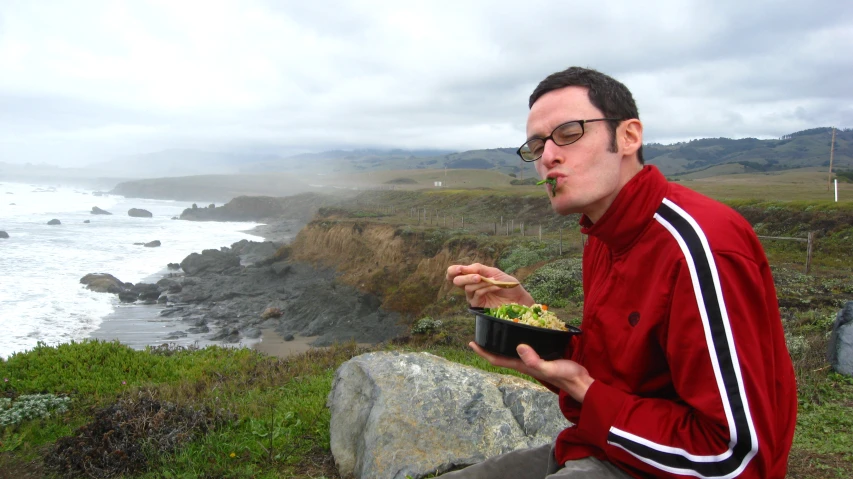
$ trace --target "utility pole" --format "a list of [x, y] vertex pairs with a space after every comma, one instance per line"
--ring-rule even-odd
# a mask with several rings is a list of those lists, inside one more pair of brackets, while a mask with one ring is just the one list
[[832, 171], [834, 152], [834, 145], [836, 132], [833, 126], [832, 133], [830, 159], [829, 172], [828, 177], [827, 190], [829, 190], [831, 185], [832, 179]]

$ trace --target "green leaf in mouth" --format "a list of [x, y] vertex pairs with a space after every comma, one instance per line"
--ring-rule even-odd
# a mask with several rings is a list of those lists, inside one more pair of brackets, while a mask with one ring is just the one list
[[556, 178], [550, 177], [552, 178], [547, 178], [540, 181], [536, 183], [536, 185], [549, 184], [551, 185], [551, 191], [552, 197], [556, 196], [557, 180]]

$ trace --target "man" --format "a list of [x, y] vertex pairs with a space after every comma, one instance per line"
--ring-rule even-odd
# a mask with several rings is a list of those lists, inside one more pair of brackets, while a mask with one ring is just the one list
[[[512, 452], [444, 476], [449, 478], [698, 477], [784, 478], [795, 425], [797, 400], [793, 368], [786, 347], [774, 285], [765, 254], [750, 225], [732, 209], [666, 179], [654, 166], [644, 166], [641, 147], [643, 129], [633, 97], [623, 84], [597, 71], [575, 67], [547, 76], [531, 94], [526, 141], [518, 151], [523, 160], [534, 162], [540, 178], [557, 180], [547, 187], [552, 207], [559, 214], [581, 213], [582, 232], [589, 236], [583, 252], [584, 310], [580, 335], [574, 337], [562, 360], [544, 361], [527, 344], [517, 347], [521, 360], [493, 355], [471, 342], [470, 347], [494, 366], [509, 367], [534, 377], [559, 395], [559, 407], [573, 425], [560, 433], [552, 446]], [[523, 288], [501, 289], [480, 280], [483, 276], [512, 282], [512, 277], [495, 268], [474, 264], [449, 266], [446, 278], [464, 290], [471, 306], [492, 307], [509, 302], [531, 305], [534, 299]]]

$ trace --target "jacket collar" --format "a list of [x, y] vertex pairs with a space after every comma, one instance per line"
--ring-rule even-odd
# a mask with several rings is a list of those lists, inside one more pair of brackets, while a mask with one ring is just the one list
[[666, 179], [654, 165], [645, 165], [622, 189], [601, 218], [593, 224], [586, 215], [582, 215], [580, 220], [581, 232], [594, 237], [606, 244], [614, 255], [618, 255], [628, 249], [638, 238], [652, 220], [666, 193], [668, 184]]

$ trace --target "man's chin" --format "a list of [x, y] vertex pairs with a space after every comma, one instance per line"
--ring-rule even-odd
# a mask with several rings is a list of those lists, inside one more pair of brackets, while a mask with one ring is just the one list
[[556, 213], [563, 216], [580, 213], [581, 212], [581, 208], [566, 201], [560, 198], [558, 193], [558, 196], [551, 198], [551, 202], [552, 210]]

